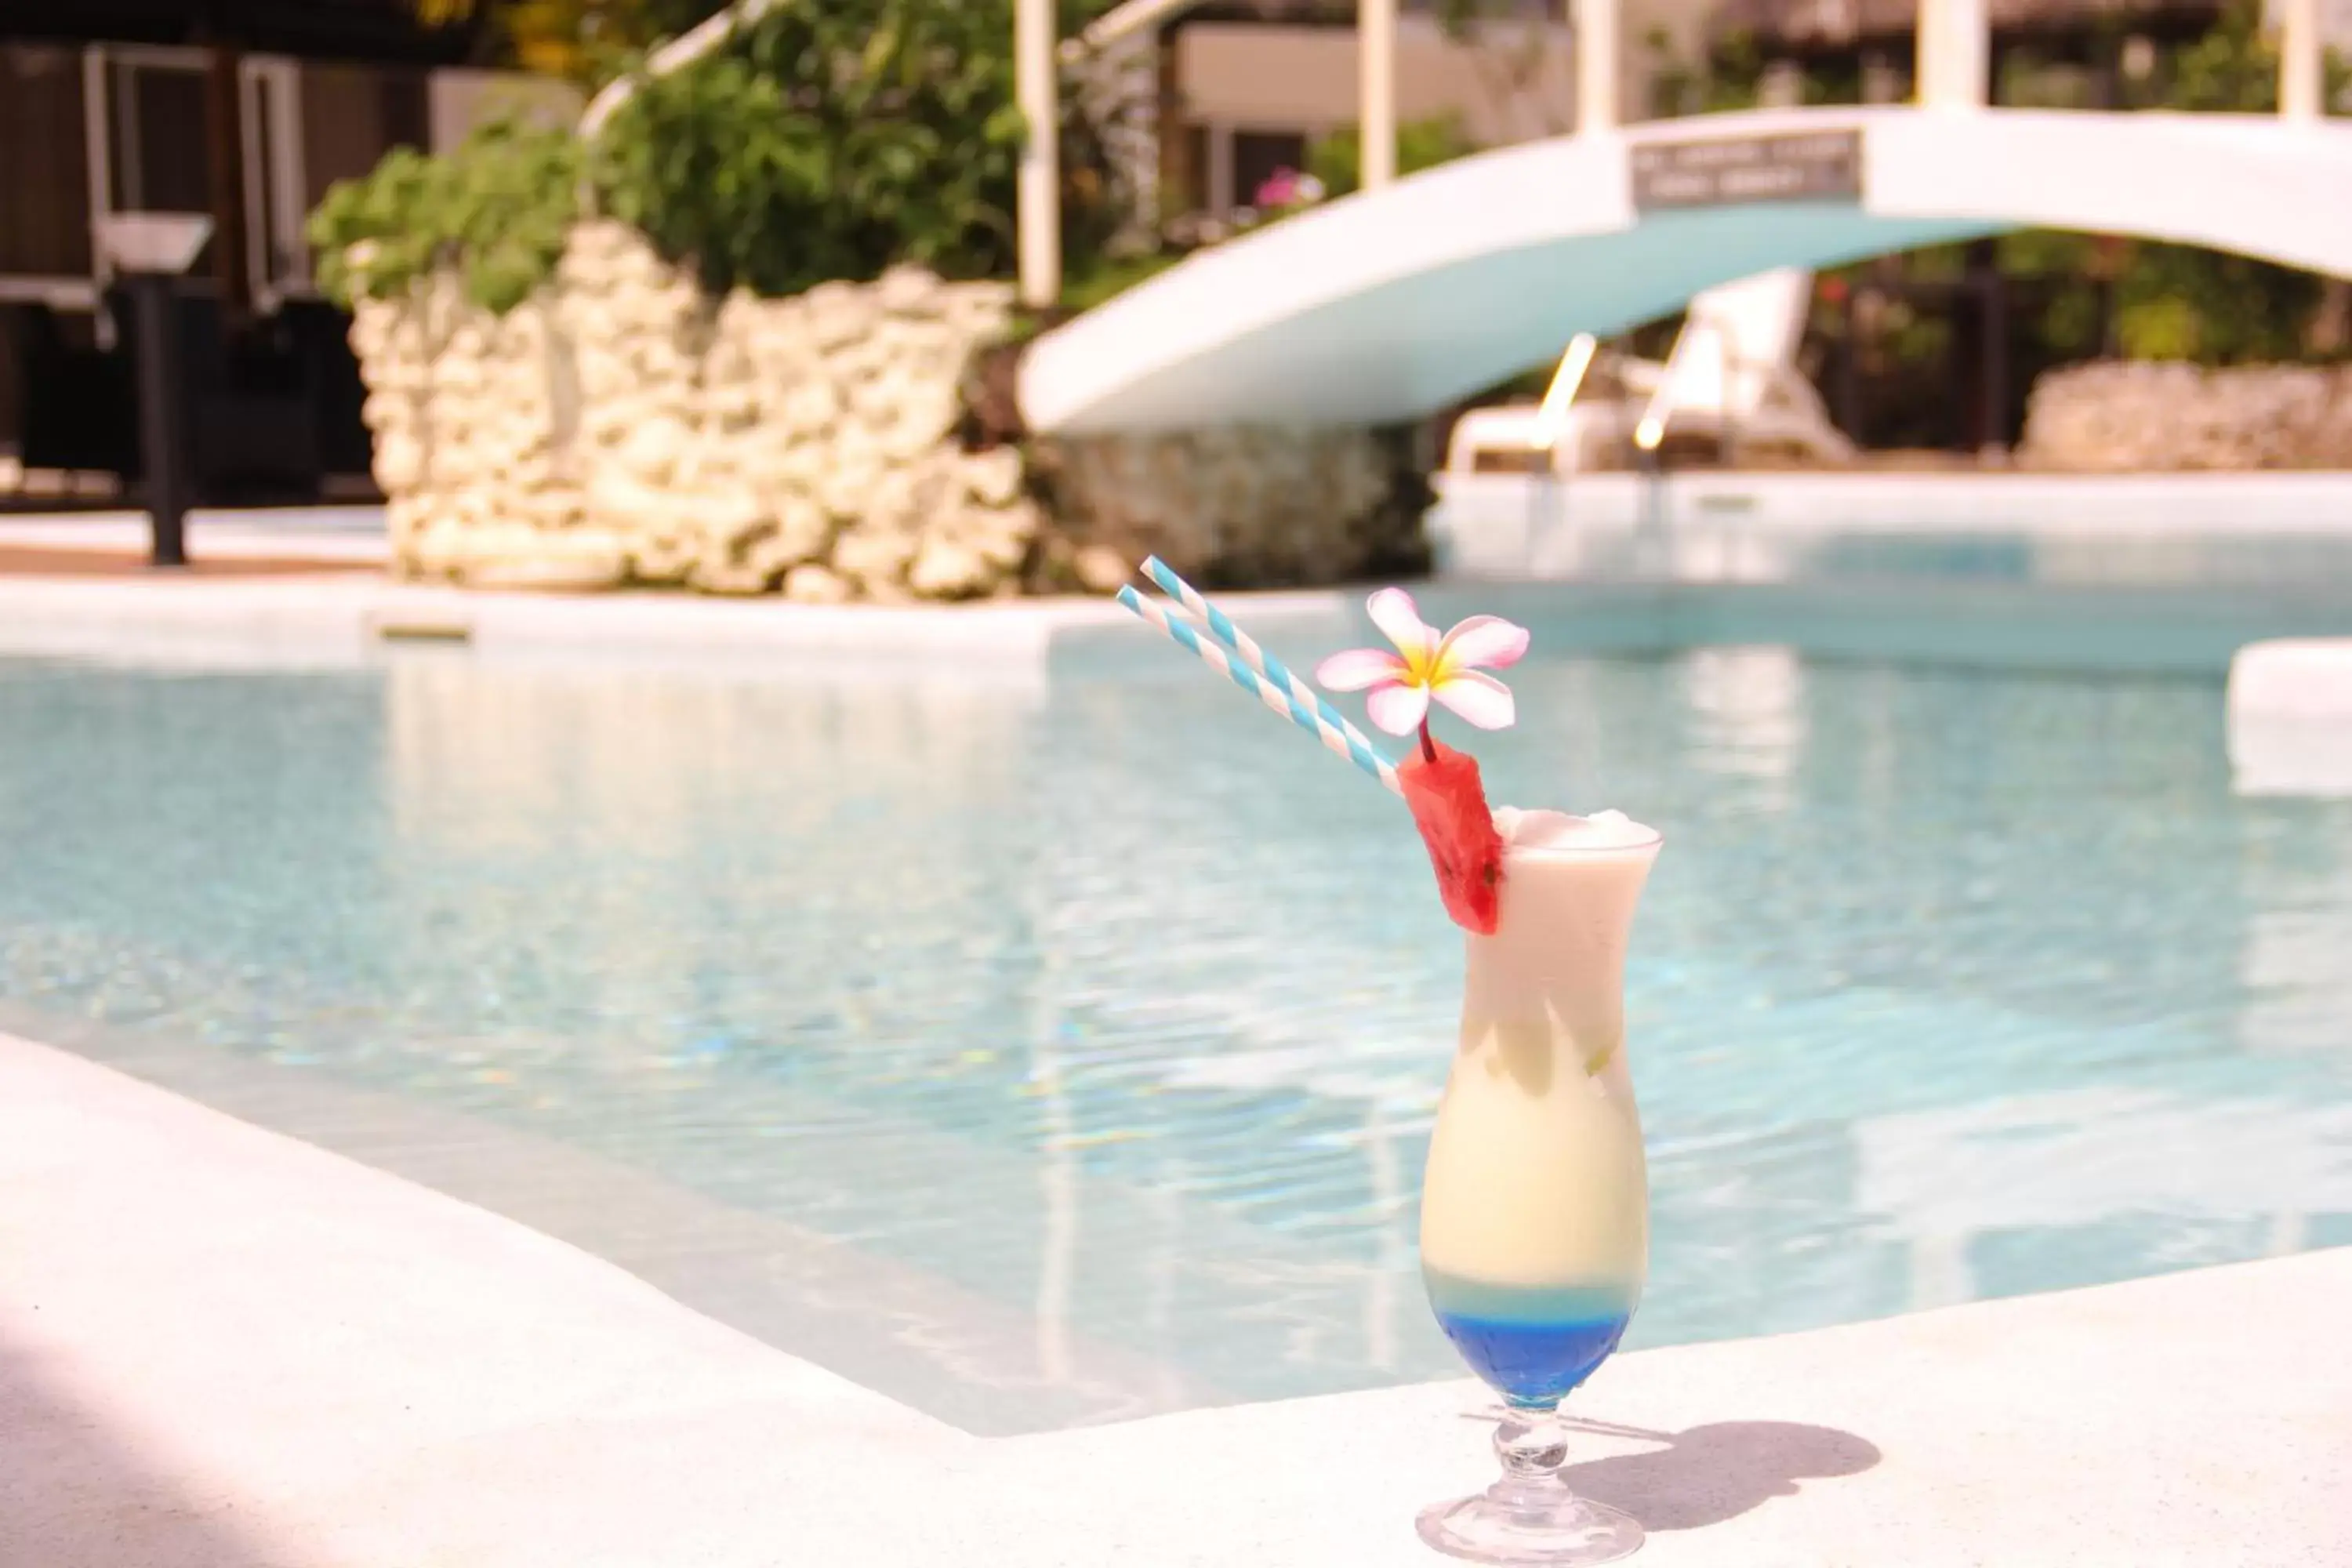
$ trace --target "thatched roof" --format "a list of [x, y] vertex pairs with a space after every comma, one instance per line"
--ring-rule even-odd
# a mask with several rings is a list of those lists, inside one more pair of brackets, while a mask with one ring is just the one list
[[0, 40], [174, 45], [230, 43], [244, 49], [315, 58], [341, 58], [419, 65], [462, 63], [473, 50], [490, 7], [479, 5], [471, 20], [437, 27], [422, 23], [411, 0], [19, 0], [0, 5]]
[[1204, 0], [1180, 12], [1172, 20], [1174, 26], [1202, 23], [1245, 23], [1353, 28], [1357, 20], [1357, 0]]
[[[1767, 47], [1806, 52], [1849, 47], [1865, 42], [1908, 38], [1916, 32], [1920, 0], [1725, 0], [1709, 17], [1707, 35], [1718, 43], [1742, 34]], [[1985, 0], [1990, 26], [1996, 34], [2016, 37], [2067, 37], [2104, 31], [2141, 31], [2167, 36], [2202, 33], [2229, 9], [2229, 0]]]

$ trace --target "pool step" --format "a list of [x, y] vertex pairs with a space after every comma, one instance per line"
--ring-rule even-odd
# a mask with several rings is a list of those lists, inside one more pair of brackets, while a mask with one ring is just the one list
[[2228, 690], [2228, 745], [2236, 790], [2244, 795], [2352, 797], [2352, 637], [2265, 640], [2242, 647], [2232, 658]]
[[373, 629], [381, 641], [394, 643], [467, 644], [472, 641], [473, 628], [470, 623], [457, 621], [417, 620], [379, 621]]

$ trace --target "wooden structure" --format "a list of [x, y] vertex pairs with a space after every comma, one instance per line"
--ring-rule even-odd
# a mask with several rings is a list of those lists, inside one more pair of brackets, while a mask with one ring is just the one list
[[341, 314], [316, 297], [302, 224], [331, 183], [365, 173], [394, 145], [431, 146], [449, 70], [482, 54], [481, 22], [439, 30], [421, 26], [410, 0], [79, 0], [0, 9], [0, 451], [15, 447], [26, 468], [138, 472], [130, 358], [117, 281], [94, 236], [109, 214], [133, 211], [206, 214], [214, 235], [180, 294], [199, 485], [210, 499], [251, 479], [262, 492], [300, 492], [329, 472], [365, 472], [368, 449]]
[[204, 211], [214, 219], [215, 241], [199, 265], [235, 308], [271, 307], [279, 294], [308, 280], [299, 221], [330, 183], [367, 170], [390, 146], [427, 142], [429, 70], [467, 60], [481, 47], [476, 29], [424, 29], [406, 0], [78, 0], [71, 5], [17, 5], [0, 15], [0, 298], [87, 305], [108, 276], [89, 236], [109, 210]]

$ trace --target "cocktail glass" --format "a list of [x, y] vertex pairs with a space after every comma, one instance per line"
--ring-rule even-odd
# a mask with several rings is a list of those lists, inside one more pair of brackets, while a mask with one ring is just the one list
[[1575, 1495], [1560, 1474], [1568, 1442], [1557, 1406], [1615, 1350], [1644, 1283], [1647, 1252], [1646, 1173], [1640, 1124], [1623, 1046], [1622, 973], [1630, 927], [1661, 837], [1612, 813], [1584, 820], [1549, 812], [1496, 813], [1507, 845], [1499, 921], [1494, 936], [1470, 935], [1459, 1046], [1433, 1137], [1424, 1182], [1421, 1242], [1425, 1286], [1443, 1329], [1475, 1373], [1504, 1396], [1494, 1440], [1504, 1478], [1484, 1493], [1426, 1509], [1417, 1525], [1427, 1543], [1454, 1556], [1488, 1563], [1562, 1565], [1608, 1563], [1637, 1549], [1643, 1529], [1624, 1512]]

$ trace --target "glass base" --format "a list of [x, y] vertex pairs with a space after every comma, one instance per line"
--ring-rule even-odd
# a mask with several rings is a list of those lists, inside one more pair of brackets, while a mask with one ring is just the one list
[[1446, 1554], [1479, 1563], [1527, 1563], [1543, 1568], [1567, 1568], [1573, 1563], [1611, 1563], [1642, 1548], [1642, 1526], [1605, 1503], [1580, 1497], [1558, 1481], [1502, 1481], [1474, 1497], [1429, 1508], [1413, 1522], [1424, 1541]]
[[1484, 1563], [1554, 1568], [1613, 1562], [1637, 1551], [1644, 1538], [1641, 1525], [1621, 1510], [1579, 1497], [1555, 1478], [1540, 1479], [1507, 1479], [1479, 1495], [1430, 1507], [1419, 1515], [1415, 1524], [1423, 1540], [1433, 1549], [1455, 1557]]
[[1482, 1494], [1431, 1507], [1417, 1516], [1417, 1531], [1425, 1542], [1441, 1552], [1476, 1563], [1538, 1568], [1560, 1568], [1612, 1562], [1636, 1552], [1645, 1538], [1640, 1523], [1620, 1510], [1576, 1495], [1560, 1474], [1569, 1442], [1556, 1409], [1510, 1406], [1499, 1413], [1493, 1443], [1504, 1471], [1503, 1479]]

